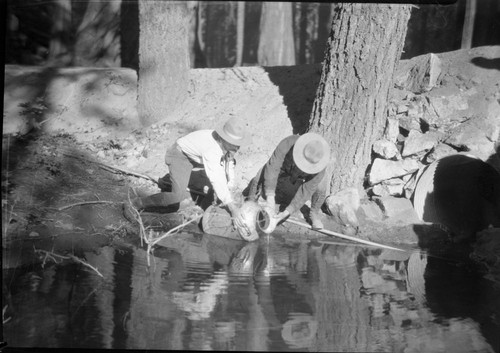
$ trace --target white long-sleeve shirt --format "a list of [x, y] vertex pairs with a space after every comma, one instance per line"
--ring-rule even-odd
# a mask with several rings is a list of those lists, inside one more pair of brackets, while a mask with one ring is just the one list
[[213, 130], [199, 130], [190, 133], [178, 139], [177, 144], [190, 160], [203, 165], [206, 173], [218, 198], [225, 204], [227, 204], [233, 201], [232, 196], [227, 183], [225, 168], [225, 164], [223, 158], [225, 153], [217, 141], [212, 136]]

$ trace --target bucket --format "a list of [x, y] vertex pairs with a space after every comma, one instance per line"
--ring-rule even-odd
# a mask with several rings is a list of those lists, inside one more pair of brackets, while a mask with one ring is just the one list
[[208, 207], [204, 213], [202, 220], [202, 229], [206, 233], [234, 239], [242, 239], [248, 241], [254, 241], [258, 239], [260, 234], [270, 234], [276, 228], [276, 223], [268, 210], [260, 206], [257, 202], [251, 201], [245, 201], [240, 208], [244, 222], [250, 230], [250, 234], [246, 234], [234, 229], [230, 213], [226, 208], [212, 205]]

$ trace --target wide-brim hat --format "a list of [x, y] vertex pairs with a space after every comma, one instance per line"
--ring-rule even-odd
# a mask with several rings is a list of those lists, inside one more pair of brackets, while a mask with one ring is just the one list
[[248, 124], [239, 118], [233, 117], [228, 120], [224, 123], [216, 127], [215, 130], [219, 136], [227, 142], [233, 145], [238, 146], [249, 144], [251, 140], [251, 137], [248, 131]]
[[298, 138], [293, 147], [293, 158], [295, 163], [299, 169], [308, 174], [316, 174], [325, 169], [330, 159], [330, 147], [326, 140], [321, 136], [315, 133], [305, 133]]

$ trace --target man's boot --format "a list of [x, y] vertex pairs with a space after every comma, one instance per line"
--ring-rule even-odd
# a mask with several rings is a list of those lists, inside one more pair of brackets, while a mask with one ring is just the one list
[[316, 230], [323, 229], [324, 227], [322, 221], [321, 222], [320, 210], [312, 209], [310, 209], [309, 216], [310, 216], [311, 224], [312, 229]]

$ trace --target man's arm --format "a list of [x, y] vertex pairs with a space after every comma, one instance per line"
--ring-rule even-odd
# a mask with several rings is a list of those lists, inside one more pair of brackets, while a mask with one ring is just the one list
[[291, 135], [291, 136], [284, 138], [278, 145], [274, 151], [270, 158], [266, 164], [264, 172], [264, 189], [266, 197], [270, 196], [274, 197], [278, 179], [280, 172], [282, 166], [286, 155], [293, 146], [298, 137], [295, 135]]
[[230, 204], [233, 200], [227, 182], [226, 176], [225, 167], [223, 163], [221, 163], [221, 155], [215, 151], [206, 151], [202, 156], [203, 165], [206, 173], [218, 198], [225, 204]]

